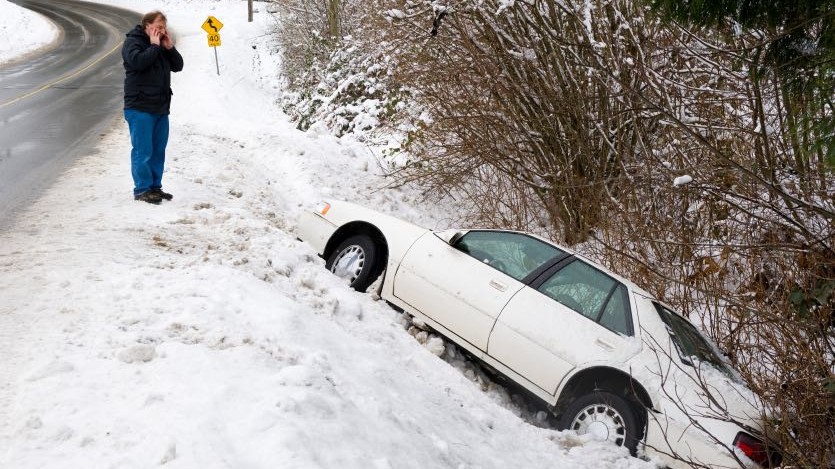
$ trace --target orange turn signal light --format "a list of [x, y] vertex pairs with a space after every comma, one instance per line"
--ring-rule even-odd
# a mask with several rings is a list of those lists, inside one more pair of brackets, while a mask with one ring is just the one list
[[331, 207], [329, 203], [323, 202], [319, 205], [319, 210], [318, 210], [321, 215], [326, 215]]

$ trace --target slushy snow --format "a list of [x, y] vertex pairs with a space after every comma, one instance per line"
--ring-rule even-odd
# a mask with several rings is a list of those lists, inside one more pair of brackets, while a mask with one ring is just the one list
[[[626, 450], [544, 427], [506, 390], [492, 383], [440, 339], [412, 327], [407, 318], [366, 294], [357, 294], [328, 272], [310, 247], [296, 239], [295, 219], [326, 196], [350, 200], [429, 227], [446, 228], [459, 216], [451, 206], [422, 204], [417, 190], [388, 188], [372, 150], [348, 137], [338, 139], [323, 132], [300, 133], [274, 103], [281, 97], [277, 58], [267, 32], [275, 21], [258, 1], [254, 23], [246, 22], [246, 2], [201, 0], [156, 2], [122, 0], [112, 3], [142, 12], [162, 7], [185, 60], [185, 71], [173, 76], [172, 124], [164, 184], [175, 200], [154, 206], [132, 200], [127, 126], [116, 109], [109, 132], [11, 225], [0, 233], [0, 468], [275, 468], [651, 468], [654, 464], [627, 456]], [[0, 0], [0, 27], [5, 34], [23, 34], [34, 48], [52, 42], [53, 31], [18, 19], [32, 15]], [[223, 21], [219, 77], [201, 25], [209, 14]]]

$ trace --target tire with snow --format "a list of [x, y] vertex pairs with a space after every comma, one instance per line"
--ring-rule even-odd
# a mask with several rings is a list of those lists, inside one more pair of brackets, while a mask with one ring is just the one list
[[380, 249], [371, 237], [364, 234], [360, 234], [348, 238], [341, 242], [329, 257], [326, 263], [326, 268], [339, 277], [345, 279], [354, 290], [364, 292], [379, 273], [378, 265], [380, 261]]
[[580, 434], [592, 434], [594, 439], [601, 441], [608, 441], [618, 446], [625, 446], [633, 456], [636, 454], [640, 430], [633, 406], [625, 399], [617, 395], [603, 391], [595, 391], [573, 401], [562, 414], [559, 420], [559, 428], [565, 430], [573, 430]]

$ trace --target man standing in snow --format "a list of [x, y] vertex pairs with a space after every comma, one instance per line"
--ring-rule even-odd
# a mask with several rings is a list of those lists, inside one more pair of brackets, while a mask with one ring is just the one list
[[168, 142], [170, 103], [173, 93], [170, 86], [170, 73], [183, 70], [183, 58], [174, 46], [174, 42], [167, 31], [167, 19], [159, 10], [144, 15], [141, 23], [128, 32], [122, 48], [122, 56], [126, 73], [124, 88], [124, 115], [130, 130], [132, 148], [131, 155], [131, 169], [134, 182], [134, 199], [158, 205], [163, 199], [170, 200], [174, 197], [169, 193], [163, 192], [161, 182], [165, 159], [165, 150]]

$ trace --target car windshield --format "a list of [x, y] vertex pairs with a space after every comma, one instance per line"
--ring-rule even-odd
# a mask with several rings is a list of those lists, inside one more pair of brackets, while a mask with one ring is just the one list
[[670, 336], [678, 351], [683, 362], [694, 367], [694, 361], [701, 363], [708, 363], [730, 377], [735, 378], [734, 373], [722, 359], [716, 347], [706, 338], [686, 319], [665, 307], [656, 303], [656, 308], [661, 318], [667, 326]]

